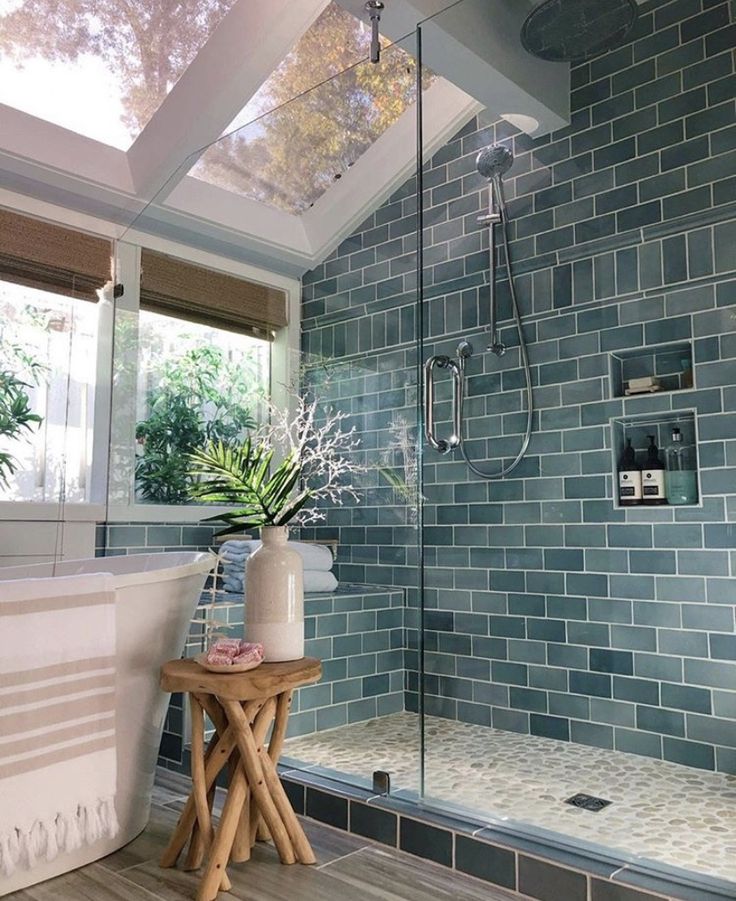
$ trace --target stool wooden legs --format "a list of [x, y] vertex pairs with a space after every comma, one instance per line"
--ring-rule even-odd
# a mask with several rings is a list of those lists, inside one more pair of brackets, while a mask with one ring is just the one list
[[[268, 754], [273, 763], [277, 764], [282, 752], [288, 721], [293, 692], [287, 691], [278, 696], [275, 719], [268, 750]], [[268, 841], [270, 834], [257, 810], [254, 806], [251, 810], [251, 845], [255, 840], [262, 841]]]
[[[160, 865], [165, 868], [174, 866], [182, 850], [192, 834], [196, 820], [196, 811], [193, 795], [190, 795], [185, 806], [168, 846], [161, 858]], [[226, 765], [236, 743], [232, 729], [228, 726], [219, 736], [217, 742], [206, 757], [205, 772], [205, 783], [208, 791], [214, 787], [215, 781], [221, 770]]]
[[[206, 856], [207, 863], [197, 894], [197, 901], [214, 901], [219, 890], [228, 890], [231, 885], [225, 869], [229, 861], [240, 862], [249, 859], [256, 838], [272, 838], [283, 864], [315, 864], [314, 854], [281, 784], [276, 767], [283, 746], [291, 696], [291, 691], [270, 698], [246, 703], [191, 693], [190, 698], [192, 721], [192, 793], [185, 806], [170, 842], [161, 859], [161, 867], [172, 867], [189, 839], [190, 844], [185, 865], [187, 869], [199, 868]], [[213, 832], [211, 809], [216, 777], [229, 761], [231, 773], [227, 797], [217, 829]], [[218, 731], [204, 751], [204, 715], [206, 711]], [[273, 721], [273, 729], [268, 748], [264, 748], [265, 738]]]
[[191, 753], [191, 764], [192, 792], [201, 842], [205, 854], [209, 851], [212, 839], [212, 827], [205, 773], [204, 731], [204, 711], [195, 696], [191, 693], [190, 700], [192, 738]]

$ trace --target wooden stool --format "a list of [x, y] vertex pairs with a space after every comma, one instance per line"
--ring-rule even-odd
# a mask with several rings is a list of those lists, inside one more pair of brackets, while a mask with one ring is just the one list
[[[296, 661], [264, 664], [244, 673], [218, 674], [207, 672], [193, 660], [177, 660], [166, 663], [161, 669], [161, 686], [164, 691], [188, 693], [191, 707], [192, 733], [191, 765], [192, 791], [159, 865], [172, 868], [189, 840], [185, 869], [197, 869], [208, 859], [196, 896], [197, 901], [213, 901], [220, 890], [227, 891], [232, 886], [225, 870], [228, 863], [249, 860], [254, 841], [272, 838], [282, 863], [315, 864], [315, 857], [278, 777], [276, 766], [283, 746], [292, 694], [295, 688], [320, 681], [321, 663], [311, 657]], [[230, 776], [227, 796], [217, 830], [213, 829], [211, 814], [217, 776], [227, 763]], [[217, 731], [204, 750], [204, 716], [206, 712]], [[266, 754], [263, 745], [272, 721], [273, 729]]]

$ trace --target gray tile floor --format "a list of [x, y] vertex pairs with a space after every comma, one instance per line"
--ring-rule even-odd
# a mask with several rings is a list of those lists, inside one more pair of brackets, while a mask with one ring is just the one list
[[[317, 857], [316, 867], [282, 866], [272, 845], [257, 845], [252, 860], [227, 868], [233, 885], [232, 892], [218, 896], [224, 901], [235, 898], [250, 901], [381, 901], [510, 901], [519, 897], [424, 861], [305, 819], [304, 825]], [[195, 897], [198, 875], [174, 869], [160, 870], [158, 859], [176, 822], [183, 798], [157, 785], [150, 824], [135, 841], [107, 858], [71, 873], [5, 897], [4, 901], [165, 901], [186, 901]]]

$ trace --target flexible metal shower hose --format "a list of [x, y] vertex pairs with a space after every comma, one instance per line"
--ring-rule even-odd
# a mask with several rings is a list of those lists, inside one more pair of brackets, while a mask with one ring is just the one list
[[[526, 342], [523, 332], [521, 317], [514, 282], [510, 258], [506, 213], [504, 208], [501, 218], [501, 228], [505, 254], [505, 264], [509, 281], [513, 314], [519, 337], [521, 362], [525, 370], [527, 422], [525, 434], [518, 454], [510, 464], [495, 472], [488, 472], [481, 469], [469, 459], [465, 446], [465, 439], [461, 429], [459, 448], [466, 463], [473, 473], [486, 480], [500, 479], [513, 471], [522, 460], [529, 446], [532, 430], [533, 408], [533, 398], [531, 373]], [[463, 409], [465, 397], [465, 380], [463, 376], [459, 408], [461, 428], [464, 423]], [[495, 277], [495, 259], [490, 259], [490, 280]]]

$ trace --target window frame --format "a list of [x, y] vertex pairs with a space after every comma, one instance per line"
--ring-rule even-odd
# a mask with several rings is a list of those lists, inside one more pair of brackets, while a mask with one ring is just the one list
[[[271, 345], [270, 364], [270, 393], [272, 402], [280, 406], [292, 403], [287, 388], [294, 376], [299, 353], [300, 325], [301, 285], [299, 281], [264, 271], [244, 263], [239, 263], [202, 251], [156, 239], [145, 244], [118, 241], [115, 248], [116, 284], [123, 284], [123, 295], [116, 300], [116, 308], [137, 315], [140, 311], [140, 271], [142, 246], [233, 275], [258, 281], [286, 291], [287, 299], [288, 325], [278, 330]], [[198, 523], [205, 518], [231, 509], [223, 506], [146, 504], [133, 500], [126, 504], [107, 504], [107, 523], [134, 522]], [[100, 395], [104, 394], [106, 415], [104, 444], [106, 448], [114, 400], [111, 396], [111, 371], [109, 365], [105, 373], [98, 372], [98, 379], [104, 378], [104, 386], [99, 383]], [[93, 450], [93, 472], [97, 469], [97, 480], [93, 474], [92, 483], [107, 485], [107, 455], [96, 454]], [[131, 449], [131, 458], [135, 455], [135, 416], [124, 423], [131, 439], [125, 444]], [[112, 319], [111, 315], [104, 340], [108, 364], [113, 350]], [[102, 502], [106, 503], [103, 491]], [[117, 424], [122, 427], [123, 419]]]

